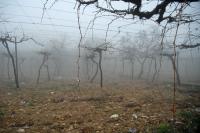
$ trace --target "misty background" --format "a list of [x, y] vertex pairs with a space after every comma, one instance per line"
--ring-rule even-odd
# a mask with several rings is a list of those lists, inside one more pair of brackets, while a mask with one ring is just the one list
[[[68, 0], [60, 0], [55, 3], [49, 2], [44, 12], [43, 12], [45, 0], [8, 0], [6, 1], [0, 0], [0, 33], [9, 33], [20, 38], [24, 34], [29, 37], [33, 38], [42, 44], [42, 46], [30, 41], [28, 41], [18, 44], [19, 70], [19, 79], [21, 83], [36, 82], [39, 67], [40, 67], [43, 57], [39, 52], [42, 51], [47, 51], [50, 53], [48, 61], [44, 64], [48, 64], [49, 72], [51, 80], [63, 80], [76, 81], [77, 72], [78, 44], [80, 37], [78, 25], [76, 8], [74, 8], [75, 2]], [[156, 65], [151, 60], [147, 58], [144, 64], [143, 73], [139, 79], [138, 76], [141, 70], [141, 64], [135, 59], [133, 70], [129, 59], [123, 59], [126, 55], [121, 49], [128, 49], [135, 46], [139, 49], [142, 49], [148, 46], [159, 46], [161, 38], [162, 26], [154, 22], [150, 21], [134, 19], [128, 16], [127, 19], [120, 18], [108, 25], [113, 20], [114, 16], [109, 14], [101, 16], [92, 23], [95, 15], [95, 8], [89, 6], [84, 10], [82, 9], [80, 13], [80, 23], [82, 32], [84, 37], [81, 45], [94, 47], [105, 43], [105, 38], [109, 45], [108, 50], [103, 53], [102, 65], [104, 78], [105, 83], [122, 81], [125, 80], [145, 80], [151, 82], [154, 74], [154, 67], [156, 66], [157, 74], [154, 82], [164, 81], [165, 82], [171, 82], [173, 79], [173, 67], [170, 60], [166, 57], [156, 56]], [[178, 55], [178, 69], [180, 77], [182, 83], [200, 84], [200, 55], [199, 48], [194, 49], [187, 49], [183, 50], [177, 49]], [[87, 60], [86, 55], [91, 52], [81, 47], [80, 70], [81, 81], [89, 81], [94, 74], [96, 69], [95, 65], [91, 60]], [[4, 47], [0, 44], [0, 80], [2, 81], [10, 79], [14, 80], [13, 72], [11, 63]], [[189, 40], [188, 33], [199, 34], [199, 25], [195, 23], [188, 28], [188, 25], [181, 25], [178, 35], [177, 44], [181, 44]], [[166, 34], [164, 51], [172, 52], [172, 48], [166, 46], [172, 45], [174, 34], [174, 28]], [[194, 4], [191, 4], [191, 8], [187, 9], [186, 11], [197, 14], [200, 13], [199, 9], [200, 3], [198, 2]], [[41, 77], [40, 82], [48, 81], [46, 69], [45, 67], [41, 69]], [[192, 40], [192, 43], [200, 42], [198, 37]], [[94, 82], [98, 82], [99, 72]], [[95, 60], [98, 61], [99, 57], [95, 55]], [[14, 52], [14, 46], [11, 45], [12, 52]]]

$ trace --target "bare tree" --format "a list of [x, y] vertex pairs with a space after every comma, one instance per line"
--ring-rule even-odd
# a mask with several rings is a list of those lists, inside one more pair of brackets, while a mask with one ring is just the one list
[[152, 83], [155, 79], [158, 71], [157, 68], [157, 62], [156, 57], [151, 59], [155, 60], [154, 61], [154, 73], [152, 79]]
[[[179, 59], [178, 52], [176, 52], [176, 62], [173, 60], [175, 59], [173, 59], [175, 54], [173, 53], [167, 52], [163, 52], [162, 51], [161, 56], [169, 57], [168, 58], [171, 62], [174, 72], [175, 70], [176, 76], [175, 75], [177, 83], [180, 87], [181, 84], [181, 81], [179, 73], [178, 66]], [[198, 42], [197, 44], [191, 45], [183, 44], [177, 45], [175, 46], [181, 49], [190, 49], [199, 47], [200, 45]]]
[[[101, 45], [100, 45], [94, 48], [90, 47], [85, 47], [87, 46], [83, 47], [86, 48], [88, 50], [94, 52], [92, 53], [97, 53], [99, 57], [98, 64], [98, 68], [97, 67], [96, 71], [94, 75], [91, 80], [93, 83], [93, 81], [96, 76], [98, 72], [98, 69], [99, 67], [100, 75], [100, 86], [102, 89], [103, 85], [103, 77], [102, 62], [102, 53], [103, 51], [107, 51], [107, 44], [103, 44]], [[90, 58], [94, 64], [95, 63], [97, 66], [97, 63], [94, 59], [94, 54], [90, 56]]]
[[[166, 20], [169, 22], [176, 22], [178, 21], [176, 15], [172, 13], [177, 10], [177, 6], [171, 6], [172, 10], [169, 11], [171, 12], [166, 13], [167, 7], [175, 3], [175, 4], [184, 3], [197, 2], [200, 0], [173, 0], [151, 1], [147, 3], [145, 3], [145, 0], [76, 0], [79, 4], [79, 8], [82, 4], [84, 6], [89, 5], [93, 5], [98, 10], [97, 13], [100, 14], [106, 12], [106, 13], [110, 13], [119, 17], [120, 17], [124, 18], [125, 16], [132, 15], [132, 18], [138, 17], [140, 19], [151, 19], [159, 23], [160, 23], [165, 20]], [[189, 22], [193, 21], [190, 17], [189, 19], [187, 14], [185, 14], [181, 20], [186, 22], [191, 21]], [[143, 5], [148, 6], [149, 6], [149, 10], [148, 11], [144, 10], [142, 10]], [[124, 8], [120, 8], [116, 5], [120, 4], [124, 5]], [[101, 4], [103, 2], [106, 4]]]
[[[136, 50], [137, 51], [135, 47], [136, 46], [126, 46], [128, 47], [123, 47], [122, 51], [123, 51], [122, 57], [123, 55], [122, 59], [123, 61], [128, 60], [131, 64], [131, 80], [135, 79], [134, 78], [134, 65], [136, 58], [136, 52], [137, 54]], [[124, 68], [124, 65], [123, 66]]]
[[141, 65], [139, 74], [138, 75], [138, 79], [142, 79], [141, 78], [144, 72], [144, 65], [147, 59], [147, 56], [143, 56], [145, 57], [138, 57], [136, 58], [140, 65]]
[[40, 54], [42, 57], [42, 61], [40, 65], [38, 70], [38, 74], [36, 82], [38, 85], [39, 83], [41, 72], [41, 70], [44, 66], [46, 69], [47, 73], [48, 81], [50, 81], [50, 76], [48, 63], [49, 57], [49, 56], [52, 54], [47, 51], [41, 51], [37, 53]]
[[[169, 58], [172, 64], [173, 70], [174, 70], [176, 74], [176, 78], [178, 79], [176, 79], [179, 86], [181, 85], [181, 82], [178, 70], [175, 63], [173, 59], [174, 55], [175, 54], [171, 53], [164, 52], [160, 54], [163, 56], [165, 56]], [[178, 60], [178, 59], [177, 58], [177, 60]]]
[[[12, 65], [14, 74], [15, 81], [16, 87], [17, 88], [21, 87], [19, 85], [18, 65], [18, 47], [17, 49], [18, 44], [19, 44], [26, 41], [31, 40], [36, 43], [39, 44], [41, 44], [37, 42], [32, 38], [26, 37], [23, 33], [23, 35], [19, 40], [17, 36], [12, 36], [8, 34], [4, 34], [6, 35], [2, 35], [0, 38], [0, 41], [6, 50], [11, 60]], [[10, 45], [13, 44], [14, 44], [14, 50], [15, 52], [13, 53], [11, 52]]]
[[98, 64], [98, 63], [95, 59], [96, 54], [93, 52], [92, 53], [89, 57], [91, 60], [96, 66], [96, 70], [90, 81], [92, 83], [96, 77], [98, 72], [99, 67]]
[[[153, 1], [143, 0], [75, 0], [76, 2], [75, 7], [77, 4], [77, 11], [79, 11], [81, 6], [84, 6], [83, 10], [90, 5], [95, 7], [97, 11], [96, 12], [95, 19], [98, 14], [102, 16], [103, 13], [109, 13], [113, 14], [114, 17], [118, 17], [125, 18], [126, 16], [129, 18], [135, 19], [137, 17], [142, 20], [152, 20], [158, 22], [156, 23], [160, 23], [166, 20], [169, 22], [175, 22], [179, 21], [177, 18], [176, 14], [173, 13], [177, 11], [178, 11], [177, 5], [184, 4], [186, 5], [184, 6], [189, 6], [189, 4], [195, 2], [199, 2], [199, 0], [157, 0]], [[192, 15], [185, 13], [181, 19], [180, 21], [187, 23], [194, 22], [195, 20], [196, 19], [192, 19]], [[48, 0], [45, 0], [43, 7], [42, 19], [43, 19], [44, 13], [47, 8], [48, 3], [51, 7], [58, 1], [56, 0], [50, 3]], [[144, 10], [143, 7], [145, 6], [150, 8], [148, 10]], [[168, 7], [169, 7], [173, 10], [168, 11]], [[117, 5], [123, 5], [123, 8], [122, 8]]]
[[[121, 41], [122, 41], [121, 43], [122, 47], [121, 52], [122, 52], [123, 60], [125, 59], [130, 61], [131, 65], [131, 78], [133, 81], [134, 69], [134, 62], [136, 62], [136, 61], [141, 65], [139, 74], [138, 75], [138, 79], [141, 79], [142, 76], [144, 71], [144, 65], [148, 57], [149, 47], [152, 45], [147, 44], [148, 40], [148, 39], [145, 32], [143, 31], [141, 31], [137, 34], [139, 34], [138, 38], [136, 38], [140, 40], [134, 40], [134, 41], [129, 38], [131, 38], [128, 34], [127, 36], [122, 38]], [[127, 45], [129, 46], [124, 46]]]
[[21, 79], [25, 79], [25, 78], [24, 74], [22, 70], [24, 70], [22, 68], [24, 63], [26, 59], [25, 57], [21, 57], [20, 59], [19, 57], [19, 70], [21, 77]]
[[63, 63], [62, 61], [63, 53], [66, 52], [65, 49], [66, 51], [65, 46], [66, 40], [64, 36], [59, 40], [50, 40], [50, 44], [52, 45], [49, 52], [51, 53], [51, 59], [55, 66], [54, 72], [53, 73], [51, 77], [52, 79], [56, 78], [61, 79], [62, 77], [62, 67]]
[[91, 79], [90, 78], [89, 69], [89, 55], [85, 55], [85, 59], [84, 57], [86, 64], [86, 68], [87, 80]]
[[11, 79], [10, 70], [10, 58], [9, 54], [5, 53], [2, 53], [3, 56], [6, 57], [7, 61], [6, 65], [7, 71], [7, 75], [9, 81]]

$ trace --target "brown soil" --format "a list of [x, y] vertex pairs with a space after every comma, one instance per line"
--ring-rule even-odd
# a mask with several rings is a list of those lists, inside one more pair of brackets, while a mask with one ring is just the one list
[[[153, 132], [153, 131], [159, 123], [171, 121], [172, 117], [172, 98], [173, 94], [171, 85], [151, 85], [141, 82], [124, 82], [122, 83], [115, 83], [107, 85], [102, 89], [97, 86], [99, 85], [85, 84], [81, 84], [81, 87], [79, 88], [72, 84], [64, 83], [54, 83], [42, 84], [36, 87], [24, 87], [21, 89], [16, 91], [12, 89], [1, 87], [0, 92], [0, 109], [4, 112], [4, 116], [0, 120], [0, 132], [5, 133], [14, 133], [18, 132], [35, 133], [107, 133], [127, 133], [131, 128], [137, 130], [137, 132]], [[191, 109], [196, 107], [200, 107], [200, 93], [195, 91], [195, 92], [188, 93], [187, 88], [179, 88], [180, 91], [177, 91], [176, 100], [176, 112]], [[118, 117], [112, 118], [111, 115], [118, 115]]]

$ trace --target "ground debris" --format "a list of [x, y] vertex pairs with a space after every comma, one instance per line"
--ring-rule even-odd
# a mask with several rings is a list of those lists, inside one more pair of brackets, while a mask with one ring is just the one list
[[143, 115], [139, 117], [143, 118], [148, 119], [149, 119], [149, 117], [144, 115]]
[[133, 118], [137, 119], [139, 117], [135, 114], [132, 114]]
[[92, 127], [85, 127], [81, 129], [81, 133], [95, 133], [95, 129]]
[[126, 104], [125, 103], [125, 107], [129, 108], [140, 107], [142, 106], [136, 102], [132, 101], [131, 101], [129, 102]]
[[128, 133], [136, 133], [137, 132], [136, 128], [130, 128], [128, 131]]
[[116, 119], [120, 116], [118, 114], [114, 114], [109, 117], [112, 119]]
[[198, 113], [200, 113], [200, 107], [196, 107], [198, 108], [195, 108], [195, 111]]
[[[5, 95], [0, 93], [1, 99], [0, 104], [2, 115], [0, 126], [0, 132], [17, 132], [18, 129], [24, 129], [24, 132], [39, 132], [43, 133], [44, 132], [54, 133], [62, 132], [71, 133], [131, 133], [153, 131], [152, 128], [154, 128], [163, 122], [167, 122], [171, 117], [172, 113], [168, 110], [172, 107], [171, 102], [171, 94], [169, 90], [160, 88], [160, 90], [153, 89], [145, 89], [142, 84], [136, 84], [137, 88], [131, 86], [133, 85], [128, 83], [128, 87], [115, 89], [112, 85], [104, 89], [105, 93], [99, 88], [89, 87], [91, 88], [81, 88], [80, 91], [69, 89], [64, 90], [58, 89], [55, 91], [50, 88], [41, 89], [37, 90], [25, 89], [18, 90], [17, 94], [13, 91], [5, 91]], [[199, 104], [198, 102], [199, 96], [197, 95], [188, 98], [188, 94], [177, 92], [177, 102], [182, 104], [177, 104], [177, 112], [190, 109], [195, 112], [199, 113], [199, 106], [193, 106]], [[156, 95], [162, 93], [165, 95], [155, 97]], [[179, 126], [181, 126], [185, 123], [175, 123]], [[181, 120], [177, 119], [177, 122], [184, 122]], [[186, 109], [185, 103], [189, 103]], [[13, 95], [6, 95], [10, 93]]]
[[25, 129], [21, 128], [20, 128], [16, 131], [19, 133], [25, 133]]
[[64, 102], [65, 98], [60, 96], [58, 97], [56, 97], [50, 100], [54, 103], [59, 103]]

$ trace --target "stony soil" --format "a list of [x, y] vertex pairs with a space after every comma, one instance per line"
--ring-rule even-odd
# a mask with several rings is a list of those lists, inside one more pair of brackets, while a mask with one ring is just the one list
[[[163, 122], [169, 122], [172, 118], [172, 110], [173, 88], [170, 84], [155, 85], [139, 82], [114, 83], [106, 85], [102, 88], [99, 88], [98, 85], [90, 84], [81, 84], [81, 87], [79, 88], [72, 84], [64, 82], [60, 83], [44, 83], [37, 86], [33, 85], [30, 87], [24, 87], [17, 91], [11, 88], [1, 87], [0, 92], [0, 107], [3, 115], [0, 119], [0, 132], [5, 133], [17, 133], [15, 132], [24, 133], [22, 132], [31, 133], [106, 133], [131, 133], [131, 129], [141, 133], [148, 132], [154, 132], [156, 126]], [[176, 113], [183, 110], [194, 109], [200, 106], [200, 91], [190, 91], [186, 88], [178, 88], [176, 95]]]

